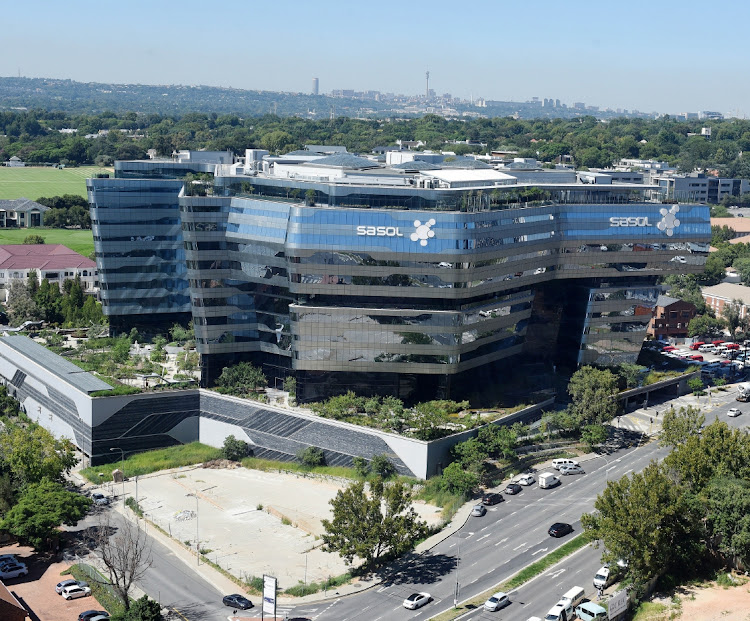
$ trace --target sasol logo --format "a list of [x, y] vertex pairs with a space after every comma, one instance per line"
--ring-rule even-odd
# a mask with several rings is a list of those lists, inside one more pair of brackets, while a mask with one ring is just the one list
[[652, 226], [647, 217], [610, 217], [610, 227], [647, 227]]
[[387, 226], [357, 226], [357, 236], [398, 237], [402, 237], [404, 236], [399, 227]]

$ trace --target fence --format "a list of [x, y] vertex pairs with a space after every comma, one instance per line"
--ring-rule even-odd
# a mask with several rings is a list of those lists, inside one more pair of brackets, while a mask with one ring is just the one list
[[95, 583], [107, 592], [110, 598], [122, 602], [122, 599], [119, 594], [114, 588], [106, 577], [105, 577], [94, 567], [86, 563], [78, 561], [78, 566], [83, 573], [89, 578], [89, 583]]

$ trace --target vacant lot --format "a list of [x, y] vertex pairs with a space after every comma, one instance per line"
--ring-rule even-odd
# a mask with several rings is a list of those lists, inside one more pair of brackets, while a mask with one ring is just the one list
[[89, 257], [94, 250], [92, 230], [36, 228], [29, 229], [25, 228], [11, 229], [0, 228], [0, 244], [22, 244], [25, 237], [31, 234], [38, 234], [44, 238], [46, 244], [61, 244], [87, 257]]
[[69, 194], [87, 197], [85, 180], [98, 174], [113, 174], [113, 170], [90, 166], [88, 167], [57, 169], [50, 167], [24, 167], [18, 168], [0, 167], [0, 199], [15, 199], [23, 197], [35, 200], [41, 197], [48, 197]]

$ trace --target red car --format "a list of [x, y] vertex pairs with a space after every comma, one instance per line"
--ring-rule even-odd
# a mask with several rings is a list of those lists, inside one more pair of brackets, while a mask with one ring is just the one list
[[734, 343], [730, 343], [725, 346], [727, 350], [739, 350], [740, 348], [739, 344]]
[[698, 350], [700, 346], [704, 345], [706, 343], [704, 342], [699, 342], [701, 341], [693, 343], [689, 347], [689, 349], [694, 350]]
[[666, 346], [662, 348], [663, 353], [664, 352], [668, 352], [675, 351], [677, 348], [673, 346], [669, 345], [671, 346]]
[[696, 361], [700, 361], [700, 362], [704, 361], [704, 359], [702, 355], [693, 355], [688, 358], [691, 360]]
[[723, 344], [725, 342], [722, 340], [717, 340], [712, 342], [713, 345], [716, 346]]

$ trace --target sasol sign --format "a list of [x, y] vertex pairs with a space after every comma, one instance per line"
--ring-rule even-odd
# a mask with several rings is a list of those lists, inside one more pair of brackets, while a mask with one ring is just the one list
[[648, 217], [610, 217], [609, 219], [611, 227], [649, 227], [653, 225], [649, 221]]
[[357, 235], [360, 236], [396, 237], [402, 237], [404, 236], [399, 227], [387, 226], [366, 226], [357, 226]]

